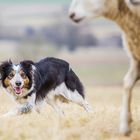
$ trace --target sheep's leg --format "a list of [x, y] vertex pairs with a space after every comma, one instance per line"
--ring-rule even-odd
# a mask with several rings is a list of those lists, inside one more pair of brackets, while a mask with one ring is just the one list
[[130, 133], [131, 131], [130, 126], [131, 120], [132, 122], [131, 107], [131, 96], [132, 90], [135, 84], [139, 77], [139, 63], [135, 61], [132, 61], [130, 67], [130, 68], [124, 79], [124, 92], [122, 100], [122, 106], [121, 110], [120, 123], [120, 130], [119, 130], [121, 134], [126, 135]]

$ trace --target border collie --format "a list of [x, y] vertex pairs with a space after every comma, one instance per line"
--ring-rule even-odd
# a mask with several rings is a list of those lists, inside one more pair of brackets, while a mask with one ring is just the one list
[[3, 62], [0, 66], [0, 70], [2, 85], [4, 89], [6, 89], [7, 92], [14, 97], [14, 99], [18, 104], [17, 108], [5, 114], [4, 115], [4, 116], [25, 114], [30, 112], [34, 110], [38, 112], [40, 111], [39, 105], [40, 101], [44, 100], [55, 109], [56, 112], [60, 114], [64, 114], [63, 113], [60, 109], [57, 103], [57, 99], [63, 102], [73, 102], [78, 104], [84, 108], [87, 112], [91, 111], [91, 107], [89, 105], [85, 100], [85, 94], [84, 96], [83, 86], [79, 79], [70, 67], [69, 63], [63, 60], [55, 58], [48, 57], [48, 58], [43, 59], [38, 62], [35, 62], [28, 60], [23, 61], [18, 64], [13, 64], [11, 60]]

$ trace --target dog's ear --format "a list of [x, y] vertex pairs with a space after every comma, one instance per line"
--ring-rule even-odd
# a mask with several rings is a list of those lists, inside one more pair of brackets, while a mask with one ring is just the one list
[[29, 69], [33, 66], [31, 65], [34, 65], [34, 62], [29, 60], [25, 60], [25, 61], [20, 62], [21, 65], [26, 68]]
[[9, 61], [3, 61], [0, 65], [0, 80], [1, 80], [4, 73], [9, 67], [13, 64], [11, 60], [7, 60]]

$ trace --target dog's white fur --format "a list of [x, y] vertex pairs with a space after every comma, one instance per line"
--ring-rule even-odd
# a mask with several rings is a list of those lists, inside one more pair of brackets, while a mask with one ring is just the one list
[[134, 86], [140, 75], [140, 65], [139, 67], [140, 61], [140, 28], [139, 30], [140, 24], [140, 4], [136, 5], [132, 4], [132, 0], [77, 0], [73, 0], [69, 11], [70, 12], [70, 16], [74, 21], [79, 22], [85, 19], [98, 17], [102, 16], [110, 20], [114, 21], [119, 25], [123, 32], [123, 42], [128, 54], [129, 54], [130, 58], [130, 66], [129, 70], [124, 79], [124, 91], [125, 91], [123, 95], [122, 107], [120, 121], [120, 133], [125, 134], [129, 134], [130, 130], [131, 132], [130, 125], [131, 120], [132, 122], [130, 105], [131, 101], [131, 93]]

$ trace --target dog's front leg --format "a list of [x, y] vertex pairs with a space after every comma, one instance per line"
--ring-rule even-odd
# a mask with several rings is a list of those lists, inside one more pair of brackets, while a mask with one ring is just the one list
[[10, 117], [24, 114], [30, 113], [33, 107], [32, 105], [27, 103], [27, 104], [21, 106], [21, 104], [19, 107], [15, 108], [8, 112], [2, 115], [0, 118]]
[[1, 116], [0, 118], [7, 117], [15, 116], [29, 113], [31, 112], [35, 105], [36, 94], [34, 92], [32, 95], [28, 97], [26, 103], [22, 104], [17, 104], [20, 105], [7, 113]]
[[21, 106], [18, 110], [19, 114], [26, 114], [31, 112], [35, 105], [36, 94], [34, 92], [32, 95], [27, 98], [27, 102], [25, 104], [21, 105]]
[[10, 111], [6, 113], [1, 116], [0, 117], [1, 118], [9, 117], [18, 115], [19, 114], [18, 109], [19, 108], [15, 108]]

